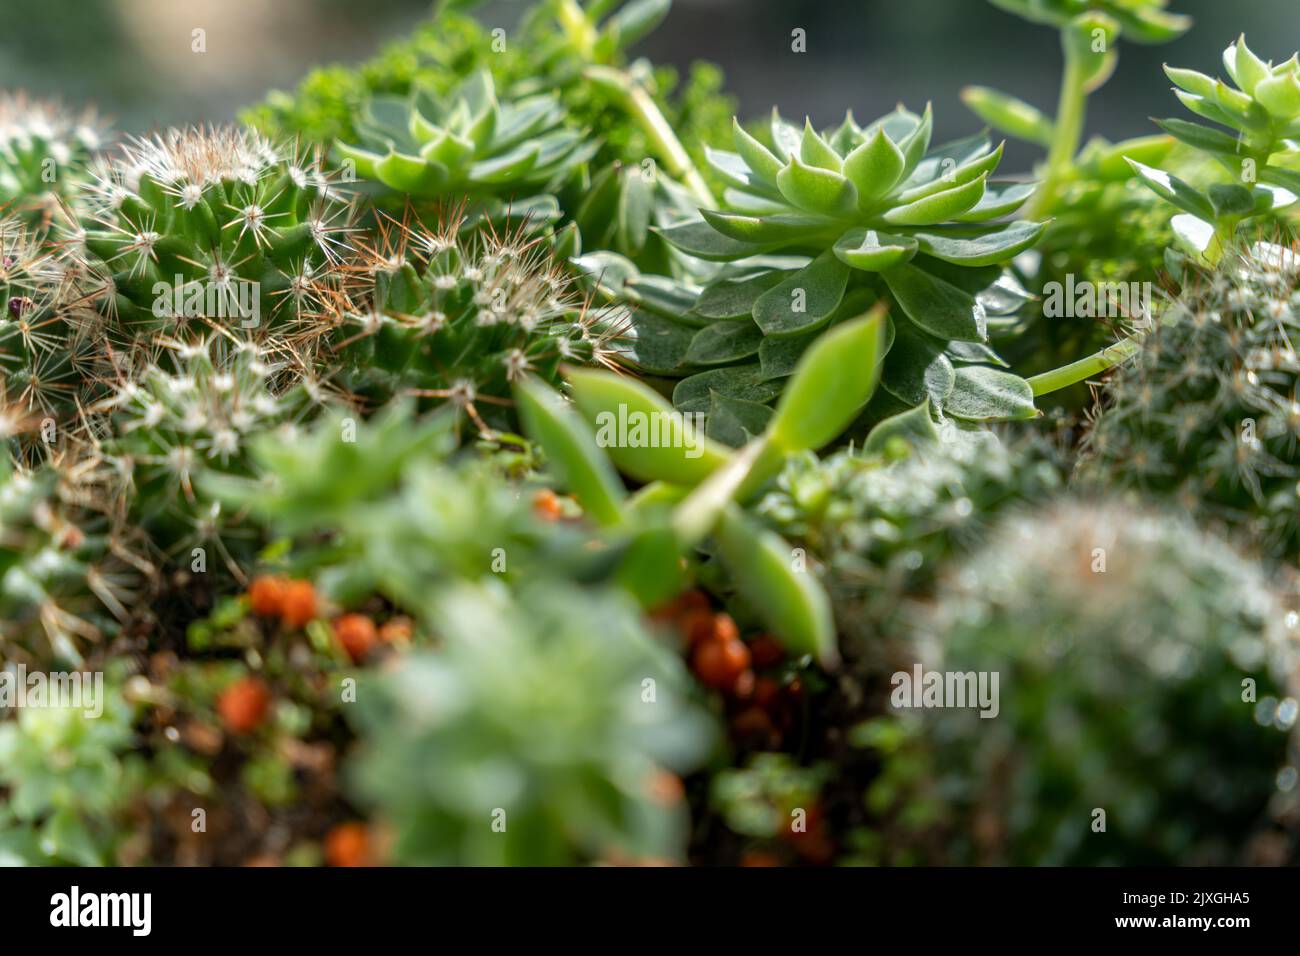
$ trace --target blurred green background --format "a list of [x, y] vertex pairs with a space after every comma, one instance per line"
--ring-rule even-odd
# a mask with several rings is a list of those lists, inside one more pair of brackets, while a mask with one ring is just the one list
[[[21, 0], [3, 0], [4, 28], [0, 32], [0, 85], [97, 105], [125, 130], [141, 132], [172, 123], [226, 120], [272, 87], [289, 87], [315, 63], [360, 60], [429, 13], [429, 0]], [[962, 84], [979, 83], [1005, 89], [1046, 108], [1054, 105], [1060, 56], [1054, 32], [1019, 21], [979, 0], [677, 0], [669, 20], [639, 48], [657, 61], [682, 64], [704, 57], [722, 64], [747, 116], [775, 104], [794, 118], [810, 112], [817, 123], [832, 124], [851, 106], [861, 121], [881, 114], [902, 99], [917, 108], [930, 98], [936, 105], [941, 137], [961, 135], [978, 125], [956, 98]], [[1293, 0], [1171, 0], [1171, 8], [1195, 16], [1198, 25], [1179, 41], [1163, 47], [1125, 46], [1116, 78], [1095, 97], [1088, 130], [1115, 138], [1150, 131], [1149, 116], [1177, 113], [1160, 68], [1162, 60], [1218, 73], [1219, 52], [1241, 31], [1265, 57], [1284, 58], [1300, 45], [1300, 2]], [[509, 28], [523, 4], [517, 0], [494, 0], [480, 9], [486, 21]], [[807, 53], [791, 52], [791, 30], [807, 30]], [[195, 29], [205, 30], [206, 53], [192, 51]], [[1012, 152], [1013, 166], [1029, 160]]]

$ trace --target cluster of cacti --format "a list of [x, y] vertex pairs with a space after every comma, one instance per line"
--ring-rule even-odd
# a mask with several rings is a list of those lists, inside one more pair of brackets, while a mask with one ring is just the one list
[[142, 333], [169, 332], [200, 319], [246, 329], [292, 329], [296, 320], [317, 308], [331, 268], [348, 249], [350, 208], [322, 163], [319, 148], [275, 144], [253, 132], [231, 126], [193, 127], [133, 138], [98, 173], [88, 189], [88, 214], [66, 225], [68, 244], [104, 274], [98, 305], [126, 340]]
[[141, 355], [139, 367], [125, 367], [108, 396], [91, 408], [87, 429], [108, 463], [128, 487], [132, 516], [150, 535], [169, 565], [174, 560], [196, 572], [207, 572], [209, 558], [240, 578], [239, 557], [253, 550], [257, 540], [240, 542], [239, 516], [227, 514], [206, 486], [216, 476], [250, 476], [250, 441], [290, 425], [329, 398], [328, 386], [302, 365], [300, 357], [223, 331], [192, 339], [159, 339]]
[[982, 552], [951, 571], [929, 626], [934, 639], [922, 666], [945, 673], [997, 675], [997, 714], [991, 720], [961, 707], [897, 713], [900, 719], [918, 716], [934, 749], [935, 790], [951, 802], [947, 858], [953, 862], [1032, 864], [1196, 864], [1253, 862], [1251, 838], [1268, 836], [1271, 820], [1295, 820], [1296, 701], [1300, 630], [1264, 572], [1225, 543], [1178, 515], [1102, 503], [1066, 502], [1006, 520]]
[[1295, 561], [1300, 552], [1300, 365], [1294, 346], [1300, 312], [1296, 265], [1291, 250], [1267, 243], [1240, 246], [1217, 273], [1192, 277], [1182, 297], [1167, 310], [1136, 359], [1116, 370], [1102, 391], [1100, 408], [1085, 436], [1080, 478], [1092, 487], [1122, 488], [1169, 497], [1185, 509], [1229, 527], [1233, 540], [1278, 562]]
[[[1170, 68], [1188, 108], [1233, 133], [1166, 120], [1166, 136], [1082, 145], [1086, 98], [1113, 74], [1119, 37], [1163, 43], [1189, 26], [1160, 0], [996, 0], [998, 6], [1061, 30], [1066, 70], [1056, 117], [981, 87], [965, 98], [991, 124], [1049, 150], [1035, 176], [996, 180], [1004, 149], [981, 132], [936, 147], [931, 108], [821, 129], [771, 116], [742, 125], [708, 64], [674, 97], [672, 72], [630, 57], [629, 47], [668, 15], [669, 0], [537, 0], [513, 30], [495, 31], [444, 5], [409, 37], [358, 69], [330, 68], [246, 114], [251, 124], [170, 128], [99, 150], [93, 123], [14, 96], [0, 100], [0, 284], [0, 666], [79, 667], [111, 676], [102, 719], [62, 707], [0, 711], [0, 862], [440, 864], [736, 863], [763, 864], [1290, 862], [1300, 858], [1295, 735], [1300, 639], [1290, 586], [1300, 548], [1300, 295], [1295, 250], [1266, 241], [1237, 247], [1240, 224], [1281, 226], [1295, 174], [1300, 70], [1260, 60], [1239, 40], [1225, 58], [1234, 86]], [[1163, 294], [1118, 317], [1048, 310], [1048, 289], [1152, 281]], [[992, 699], [929, 708], [922, 671], [996, 678]], [[1079, 393], [1103, 373], [1101, 408], [1089, 415]], [[919, 697], [895, 686], [914, 664]]]
[[463, 217], [453, 214], [432, 230], [420, 222], [383, 224], [373, 244], [358, 242], [360, 253], [346, 264], [339, 290], [323, 311], [322, 321], [343, 383], [367, 404], [379, 405], [398, 395], [417, 396], [425, 407], [448, 402], [466, 411], [480, 428], [510, 420], [507, 407], [513, 384], [529, 373], [555, 382], [559, 364], [613, 363], [623, 320], [621, 310], [593, 308], [576, 290], [573, 281], [540, 241], [519, 228], [509, 232], [462, 232]]
[[56, 103], [33, 99], [22, 93], [0, 92], [0, 210], [8, 207], [22, 215], [28, 222], [38, 225], [48, 224], [63, 203], [76, 202], [77, 188], [85, 180], [91, 159], [105, 140], [94, 111], [72, 114]]

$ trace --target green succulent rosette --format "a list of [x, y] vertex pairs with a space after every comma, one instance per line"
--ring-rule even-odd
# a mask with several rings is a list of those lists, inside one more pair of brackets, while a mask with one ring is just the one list
[[490, 71], [481, 68], [444, 97], [419, 87], [408, 96], [376, 95], [366, 102], [355, 124], [360, 143], [338, 143], [335, 149], [344, 162], [354, 163], [356, 175], [419, 201], [466, 197], [478, 201], [488, 200], [492, 210], [507, 205], [511, 217], [556, 219], [559, 208], [552, 195], [598, 148], [581, 131], [566, 126], [566, 113], [558, 98], [548, 92], [505, 101], [498, 97]]
[[735, 152], [709, 150], [710, 165], [729, 183], [722, 210], [701, 209], [702, 217], [663, 230], [667, 239], [687, 255], [727, 264], [698, 295], [683, 322], [699, 326], [683, 353], [683, 365], [716, 367], [680, 383], [675, 399], [680, 408], [721, 389], [745, 400], [763, 402], [773, 397], [805, 348], [825, 326], [859, 313], [872, 299], [888, 296], [896, 305], [881, 387], [905, 408], [929, 399], [936, 412], [981, 421], [1032, 417], [1035, 413], [1029, 385], [1009, 371], [989, 344], [991, 330], [1028, 298], [1003, 275], [1000, 264], [1035, 244], [1043, 223], [997, 221], [1015, 211], [1033, 193], [1033, 184], [991, 182], [1003, 150], [981, 134], [931, 149], [932, 112], [917, 115], [901, 108], [863, 129], [849, 116], [839, 128], [820, 133], [808, 123], [802, 132], [773, 112], [770, 149], [735, 123]]
[[1059, 28], [1067, 26], [1074, 18], [1091, 13], [1102, 13], [1112, 18], [1121, 28], [1125, 36], [1138, 43], [1158, 44], [1175, 40], [1192, 26], [1192, 18], [1167, 11], [1168, 0], [989, 0], [995, 6], [1031, 21]]
[[1199, 258], [1214, 264], [1224, 254], [1240, 223], [1293, 206], [1300, 194], [1300, 173], [1293, 168], [1300, 153], [1300, 54], [1278, 64], [1262, 60], [1247, 46], [1244, 35], [1225, 49], [1222, 60], [1232, 83], [1189, 69], [1166, 67], [1165, 72], [1177, 87], [1174, 94], [1189, 111], [1217, 126], [1174, 118], [1156, 122], [1169, 134], [1213, 160], [1227, 172], [1229, 180], [1200, 189], [1167, 172], [1129, 160], [1146, 187], [1183, 211], [1170, 222], [1183, 248]]

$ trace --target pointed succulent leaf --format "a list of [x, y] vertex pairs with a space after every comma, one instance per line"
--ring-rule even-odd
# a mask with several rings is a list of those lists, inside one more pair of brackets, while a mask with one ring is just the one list
[[755, 302], [765, 292], [789, 276], [789, 272], [771, 269], [743, 279], [718, 281], [706, 287], [701, 294], [693, 309], [696, 314], [711, 320], [750, 320]]
[[1238, 184], [1212, 184], [1207, 188], [1206, 195], [1214, 211], [1215, 219], [1230, 218], [1241, 218], [1252, 214], [1255, 209], [1255, 198], [1251, 190]]
[[830, 668], [838, 662], [834, 622], [829, 599], [815, 576], [809, 570], [796, 571], [792, 548], [781, 538], [760, 526], [739, 507], [732, 505], [724, 511], [715, 533], [718, 554], [730, 572], [738, 590], [780, 642], [794, 655], [811, 654], [825, 667]]
[[[598, 370], [574, 368], [566, 370], [576, 408], [587, 426], [592, 429], [596, 441], [621, 472], [641, 482], [660, 480], [687, 486], [696, 485], [726, 460], [728, 451], [707, 440], [694, 423], [646, 385], [627, 376]], [[644, 434], [639, 439], [635, 430], [638, 423]]]
[[995, 183], [986, 181], [985, 191], [979, 202], [969, 210], [952, 218], [957, 222], [983, 222], [1004, 217], [1018, 210], [1033, 194], [1037, 188], [1037, 183]]
[[906, 139], [900, 142], [900, 147], [905, 159], [905, 165], [903, 177], [906, 181], [921, 163], [929, 149], [933, 125], [933, 117], [931, 105], [927, 103], [926, 107], [919, 121]]
[[1213, 100], [1200, 97], [1178, 90], [1174, 93], [1181, 103], [1190, 111], [1203, 118], [1215, 123], [1232, 128], [1238, 128], [1242, 125], [1242, 120], [1238, 117], [1234, 116]]
[[930, 402], [928, 397], [915, 407], [889, 417], [877, 423], [868, 434], [863, 445], [863, 452], [868, 455], [885, 454], [891, 457], [900, 457], [908, 449], [932, 444], [940, 440], [941, 435], [933, 420]]
[[817, 338], [803, 355], [782, 394], [766, 434], [769, 440], [787, 453], [818, 449], [833, 440], [850, 425], [870, 398], [879, 379], [884, 345], [885, 308], [878, 304], [867, 314], [839, 325]]
[[1213, 208], [1208, 199], [1184, 181], [1162, 170], [1149, 167], [1130, 159], [1129, 163], [1143, 182], [1158, 195], [1182, 209], [1203, 220], [1212, 220], [1214, 216]]
[[968, 211], [980, 202], [984, 194], [987, 172], [970, 182], [916, 200], [889, 210], [883, 217], [884, 221], [894, 225], [917, 226], [943, 222]]
[[705, 371], [681, 380], [674, 388], [672, 399], [675, 407], [683, 413], [707, 414], [711, 404], [711, 395], [715, 393], [748, 401], [766, 403], [782, 392], [782, 382], [767, 379], [758, 363]]
[[738, 121], [733, 118], [733, 137], [736, 150], [752, 174], [772, 189], [776, 189], [776, 178], [785, 164], [761, 143], [742, 128]]
[[1172, 67], [1165, 63], [1163, 69], [1170, 80], [1183, 90], [1193, 95], [1205, 98], [1214, 98], [1217, 80], [1215, 78], [1191, 69]]
[[1240, 88], [1249, 95], [1254, 96], [1257, 85], [1272, 76], [1269, 66], [1251, 51], [1246, 43], [1243, 33], [1233, 46], [1234, 65], [1233, 78]]
[[913, 328], [907, 321], [897, 325], [895, 339], [884, 369], [881, 385], [885, 390], [909, 406], [929, 401], [941, 408], [955, 384], [955, 369], [945, 353], [945, 343]]
[[1025, 380], [1007, 371], [979, 366], [962, 366], [956, 370], [954, 386], [943, 408], [946, 414], [968, 421], [989, 422], [1031, 419], [1037, 416], [1032, 388]]
[[921, 252], [947, 262], [965, 266], [988, 266], [1007, 261], [1035, 244], [1046, 228], [1046, 223], [1017, 221], [989, 226], [939, 226], [911, 231]]
[[972, 294], [912, 264], [904, 264], [881, 273], [891, 293], [909, 319], [921, 329], [942, 340], [985, 341], [987, 337], [986, 318], [983, 308]]
[[1016, 98], [985, 87], [969, 86], [962, 91], [961, 96], [964, 103], [978, 116], [993, 127], [1014, 137], [1044, 146], [1050, 146], [1055, 136], [1054, 122], [1036, 107]]
[[1179, 243], [1196, 257], [1205, 257], [1216, 241], [1214, 224], [1194, 215], [1183, 213], [1173, 217], [1170, 222], [1170, 227]]
[[686, 358], [689, 363], [701, 365], [717, 365], [731, 363], [757, 355], [764, 337], [760, 329], [751, 322], [721, 321], [699, 330], [694, 337], [688, 350]]
[[857, 189], [860, 205], [867, 204], [889, 193], [902, 177], [906, 162], [903, 153], [889, 138], [883, 129], [878, 129], [868, 140], [848, 154], [843, 163], [843, 172]]
[[801, 145], [801, 137], [797, 128], [782, 118], [774, 107], [771, 115], [769, 127], [775, 152], [783, 164], [787, 164], [798, 155]]
[[1300, 115], [1300, 79], [1293, 73], [1287, 73], [1266, 78], [1258, 83], [1254, 92], [1255, 100], [1273, 116], [1282, 119], [1290, 119]]
[[756, 255], [771, 247], [740, 241], [723, 234], [702, 219], [688, 221], [671, 226], [656, 229], [669, 243], [689, 255], [712, 261], [730, 261]]
[[849, 268], [837, 258], [832, 250], [827, 250], [806, 266], [763, 294], [756, 300], [753, 312], [754, 319], [766, 335], [791, 335], [817, 326], [828, 320], [843, 299], [849, 276]]
[[773, 409], [767, 405], [724, 396], [716, 393], [712, 393], [706, 429], [706, 433], [709, 438], [734, 448], [739, 448], [751, 442], [765, 430], [773, 414]]
[[843, 162], [841, 157], [820, 135], [812, 126], [811, 120], [806, 118], [805, 125], [801, 138], [799, 155], [801, 160], [807, 165], [825, 169], [838, 173], [842, 172]]
[[591, 429], [564, 401], [561, 396], [539, 380], [530, 377], [521, 380], [516, 384], [515, 394], [520, 413], [530, 436], [544, 449], [551, 465], [593, 520], [602, 525], [615, 526], [623, 523], [621, 504], [626, 495], [621, 482], [598, 445]]
[[696, 330], [680, 323], [641, 309], [631, 309], [627, 326], [623, 331], [619, 343], [619, 360], [645, 374], [656, 375], [678, 375], [686, 362], [686, 355]]
[[1166, 132], [1180, 141], [1195, 148], [1220, 155], [1235, 156], [1241, 153], [1239, 141], [1226, 133], [1198, 124], [1174, 118], [1156, 121], [1157, 125]]
[[806, 164], [797, 156], [793, 156], [788, 164], [777, 177], [777, 185], [782, 195], [795, 206], [806, 211], [825, 216], [841, 216], [854, 210], [857, 204], [856, 190], [852, 183], [840, 173]]
[[894, 197], [896, 203], [905, 204], [970, 182], [995, 170], [1001, 159], [1005, 143], [999, 144], [994, 150], [982, 133], [967, 140], [941, 147], [929, 155], [909, 180], [910, 185]]
[[739, 189], [762, 196], [765, 195], [779, 198], [780, 194], [776, 188], [754, 174], [750, 166], [741, 155], [705, 146], [705, 158], [709, 165], [724, 182]]
[[912, 258], [918, 250], [917, 240], [911, 236], [882, 233], [872, 229], [856, 228], [844, 233], [833, 247], [836, 258], [855, 269], [873, 272], [881, 271], [902, 263]]
[[739, 242], [771, 248], [794, 243], [808, 238], [826, 230], [826, 224], [824, 220], [801, 215], [749, 216], [720, 211], [704, 209], [701, 214], [711, 227], [721, 234]]

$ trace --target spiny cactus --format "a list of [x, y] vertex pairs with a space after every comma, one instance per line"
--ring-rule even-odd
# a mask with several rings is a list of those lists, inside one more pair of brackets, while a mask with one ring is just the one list
[[112, 384], [112, 394], [93, 407], [89, 429], [131, 489], [132, 514], [168, 558], [178, 557], [186, 567], [197, 557], [190, 549], [204, 549], [202, 570], [207, 572], [207, 549], [215, 548], [215, 555], [237, 579], [241, 578], [240, 561], [257, 539], [238, 527], [238, 517], [224, 513], [217, 499], [206, 493], [205, 482], [213, 475], [250, 476], [248, 449], [250, 438], [287, 426], [333, 395], [326, 384], [311, 377], [292, 353], [276, 353], [252, 340], [213, 334], [201, 339], [158, 339], [153, 357], [138, 368], [124, 370], [120, 379]]
[[462, 231], [463, 216], [453, 213], [434, 231], [419, 223], [384, 222], [373, 243], [362, 243], [360, 255], [345, 267], [347, 275], [324, 317], [336, 353], [344, 366], [343, 381], [358, 395], [379, 404], [398, 394], [416, 395], [427, 405], [449, 403], [466, 412], [481, 430], [513, 425], [507, 409], [512, 384], [528, 372], [556, 382], [559, 363], [609, 363], [614, 347], [622, 310], [592, 310], [542, 244], [522, 232]]
[[1261, 242], [1240, 251], [1216, 273], [1196, 276], [1148, 339], [1140, 355], [1114, 373], [1102, 391], [1099, 411], [1086, 435], [1080, 477], [1086, 484], [1128, 488], [1174, 498], [1180, 507], [1231, 526], [1237, 541], [1278, 561], [1294, 561], [1300, 553], [1300, 369], [1294, 343], [1300, 323], [1300, 298], [1294, 254], [1278, 246]]
[[347, 251], [350, 207], [332, 185], [317, 154], [289, 145], [277, 146], [255, 133], [234, 126], [175, 128], [148, 138], [132, 138], [88, 188], [89, 215], [69, 225], [71, 247], [109, 273], [101, 306], [125, 333], [169, 331], [195, 317], [250, 328], [283, 325], [316, 308], [329, 269]]
[[83, 181], [92, 157], [104, 140], [96, 115], [90, 109], [78, 114], [70, 113], [57, 103], [27, 98], [26, 94], [0, 92], [0, 209], [10, 204], [32, 224], [47, 224], [62, 203], [75, 202], [77, 185]]
[[941, 566], [970, 548], [998, 511], [1044, 497], [1063, 485], [1063, 476], [1048, 441], [1025, 436], [999, 436], [986, 432], [934, 427], [924, 406], [878, 425], [864, 449], [844, 449], [822, 460], [808, 454], [791, 459], [766, 495], [757, 504], [758, 512], [794, 544], [805, 549], [825, 567], [828, 586], [839, 607], [841, 626], [873, 639], [906, 600], [928, 596]]
[[78, 662], [86, 645], [111, 634], [131, 616], [150, 570], [112, 507], [102, 465], [91, 456], [61, 457], [30, 469], [14, 463], [4, 445], [0, 443], [0, 659]]
[[1105, 504], [1066, 502], [1006, 521], [985, 551], [955, 567], [939, 598], [932, 671], [998, 675], [998, 716], [983, 720], [976, 710], [950, 707], [920, 711], [934, 749], [937, 791], [951, 798], [958, 830], [948, 844], [953, 860], [975, 863], [1119, 865], [1247, 862], [1249, 836], [1296, 802], [1294, 737], [1300, 660], [1300, 631], [1258, 567], [1184, 517]]
[[685, 852], [688, 816], [677, 774], [695, 768], [713, 743], [712, 723], [689, 698], [689, 680], [679, 661], [648, 636], [631, 604], [610, 593], [588, 593], [566, 585], [534, 581], [514, 600], [492, 582], [454, 587], [437, 604], [442, 647], [414, 655], [357, 698], [362, 749], [351, 769], [354, 790], [393, 830], [392, 861], [405, 864], [556, 865], [596, 862], [682, 861]]
[[559, 212], [554, 200], [536, 196], [555, 191], [596, 149], [580, 131], [565, 126], [565, 111], [555, 95], [541, 93], [518, 100], [498, 100], [491, 72], [485, 68], [474, 73], [445, 97], [419, 88], [408, 97], [377, 96], [366, 102], [356, 124], [360, 144], [339, 143], [336, 148], [345, 161], [354, 162], [357, 175], [396, 192], [423, 199], [463, 196], [481, 200], [504, 202], [513, 217], [553, 218]]

